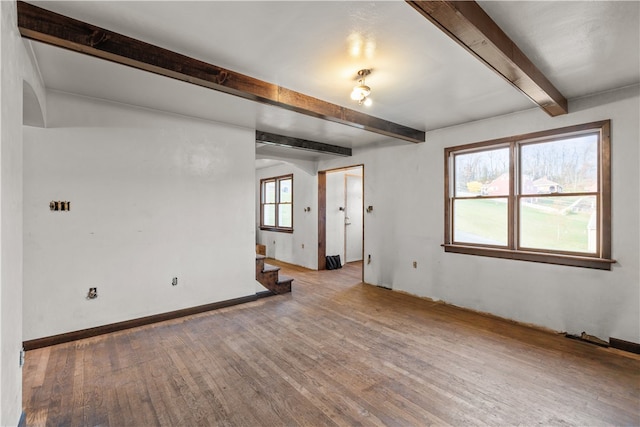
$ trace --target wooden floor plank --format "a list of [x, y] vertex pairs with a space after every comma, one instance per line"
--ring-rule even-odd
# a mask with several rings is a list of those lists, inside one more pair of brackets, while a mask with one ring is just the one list
[[308, 425], [313, 426], [458, 425], [640, 425], [640, 356], [564, 338], [558, 334], [361, 283], [362, 263], [348, 264], [339, 270], [316, 272], [269, 260], [295, 279], [292, 292], [233, 307], [28, 352], [23, 370], [23, 396], [27, 425], [116, 426], [207, 426]]

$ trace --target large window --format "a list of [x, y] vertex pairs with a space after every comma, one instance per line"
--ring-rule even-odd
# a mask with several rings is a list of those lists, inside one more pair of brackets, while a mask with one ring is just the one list
[[445, 149], [445, 251], [470, 254], [603, 269], [610, 269], [611, 264], [610, 159], [610, 121], [599, 122]]
[[293, 175], [287, 175], [285, 176], [276, 177], [261, 180], [261, 197], [260, 201], [261, 213], [261, 229], [274, 231], [293, 232]]

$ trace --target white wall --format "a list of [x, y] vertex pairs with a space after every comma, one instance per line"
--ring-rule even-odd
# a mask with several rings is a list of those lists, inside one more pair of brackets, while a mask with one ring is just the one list
[[0, 55], [1, 59], [0, 100], [1, 105], [0, 126], [0, 322], [0, 425], [14, 425], [18, 423], [22, 410], [21, 400], [22, 390], [22, 372], [19, 366], [19, 354], [22, 347], [22, 288], [23, 282], [22, 225], [22, 213], [23, 205], [22, 190], [23, 86], [27, 83], [33, 96], [31, 100], [42, 105], [44, 96], [43, 84], [29, 58], [16, 26], [17, 14], [15, 2], [0, 1]]
[[[365, 206], [373, 205], [375, 211], [365, 214], [365, 259], [371, 253], [372, 264], [365, 263], [365, 281], [512, 319], [570, 333], [587, 332], [605, 339], [613, 337], [640, 343], [640, 278], [639, 159], [639, 87], [635, 86], [570, 102], [570, 114], [554, 118], [537, 109], [439, 130], [427, 133], [426, 143], [361, 151], [350, 158], [320, 163], [319, 171], [362, 162], [365, 166]], [[612, 119], [612, 253], [617, 262], [611, 271], [605, 271], [448, 253], [443, 252], [443, 180], [444, 148], [507, 136], [595, 121]], [[417, 261], [418, 269], [413, 268], [412, 261]]]
[[[292, 163], [287, 163], [282, 165], [256, 170], [255, 197], [255, 225], [257, 230], [256, 243], [265, 245], [267, 249], [267, 256], [289, 263], [312, 269], [317, 269], [317, 224], [318, 220], [317, 205], [317, 175], [309, 172], [308, 168], [303, 169]], [[293, 174], [294, 203], [293, 212], [293, 233], [288, 233], [265, 231], [259, 230], [260, 220], [260, 179]], [[307, 207], [312, 209], [308, 212], [303, 211]]]
[[[55, 92], [48, 92], [49, 129], [25, 128], [24, 143], [24, 339], [28, 340], [255, 294], [254, 251], [254, 131]], [[48, 205], [51, 200], [71, 201], [71, 212], [50, 212]], [[98, 287], [99, 298], [86, 300], [89, 287]], [[172, 277], [179, 277], [178, 286], [171, 286]]]

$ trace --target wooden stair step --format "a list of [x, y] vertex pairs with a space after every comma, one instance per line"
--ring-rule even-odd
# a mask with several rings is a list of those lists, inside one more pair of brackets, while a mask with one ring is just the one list
[[291, 284], [294, 279], [288, 276], [280, 275], [280, 267], [266, 263], [265, 261], [266, 257], [258, 254], [256, 256], [256, 280], [269, 291], [264, 292], [260, 292], [259, 297], [266, 296], [270, 294], [281, 294], [291, 292]]
[[277, 281], [273, 290], [275, 293], [280, 294], [291, 292], [291, 287], [293, 279], [293, 278], [284, 275], [280, 275]]
[[265, 273], [276, 271], [276, 272], [280, 270], [280, 267], [275, 266], [265, 263], [262, 271]]
[[284, 275], [279, 275], [278, 282], [276, 283], [280, 284], [284, 284], [288, 282], [290, 283], [291, 282], [295, 279], [294, 278]]

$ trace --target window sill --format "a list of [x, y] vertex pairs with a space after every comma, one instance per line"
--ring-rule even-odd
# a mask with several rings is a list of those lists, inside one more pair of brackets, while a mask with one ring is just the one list
[[288, 233], [292, 234], [294, 230], [292, 229], [286, 229], [271, 227], [260, 227], [260, 230], [265, 231], [275, 232]]
[[586, 257], [566, 255], [532, 252], [471, 246], [447, 244], [443, 244], [445, 252], [483, 256], [499, 258], [553, 264], [580, 267], [604, 270], [611, 270], [611, 265], [616, 262], [615, 260], [591, 257]]

